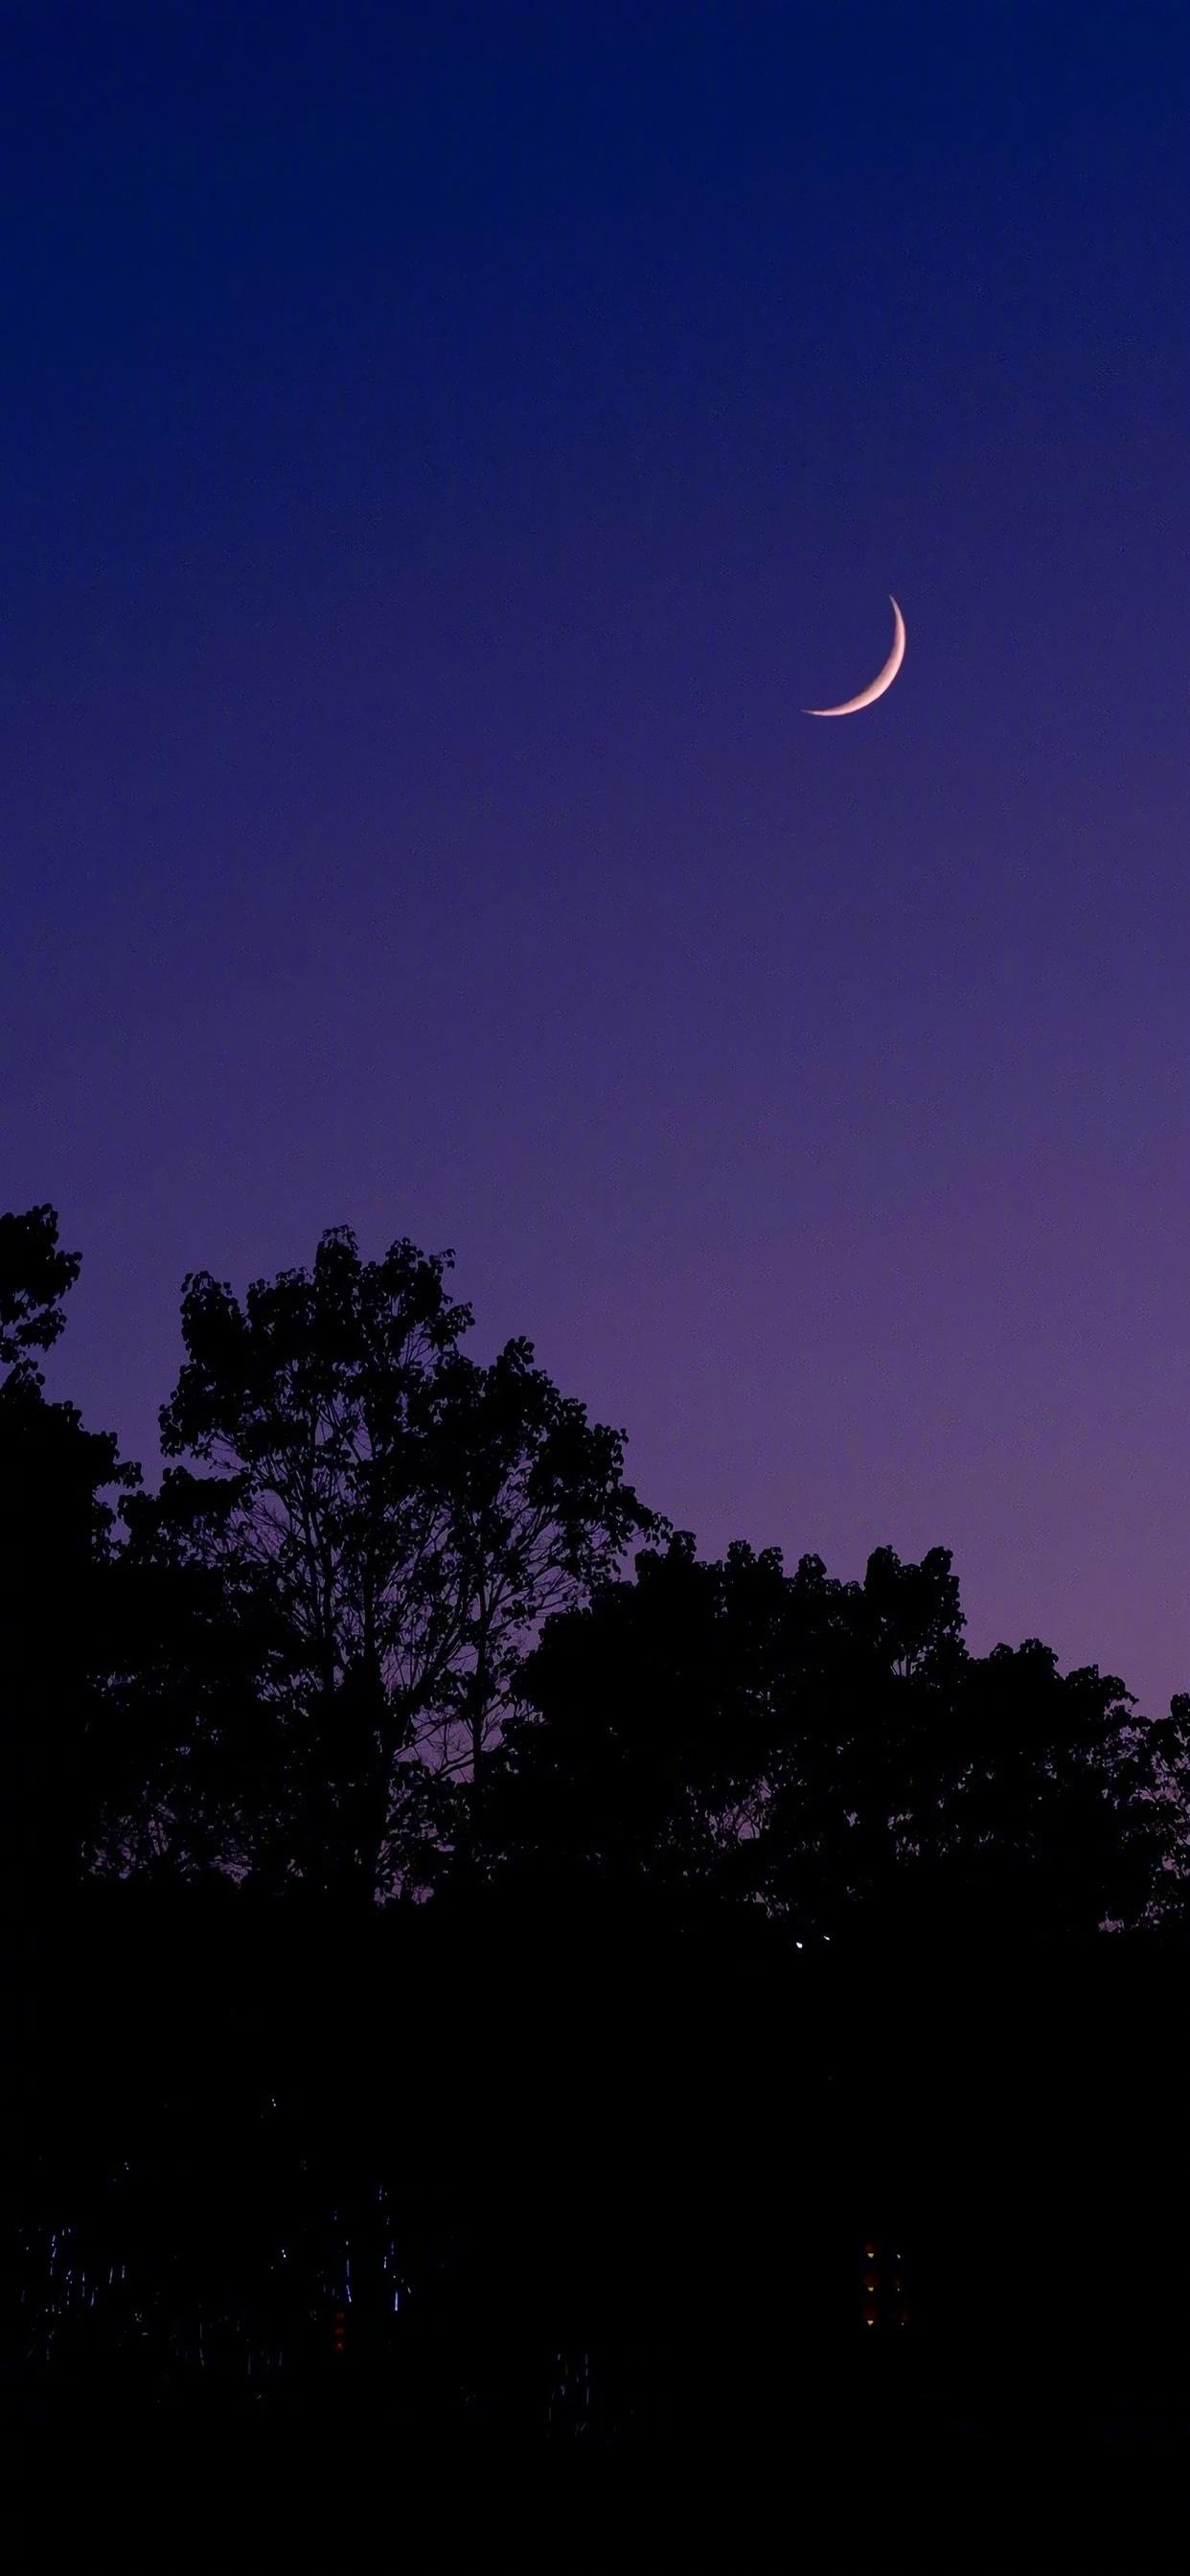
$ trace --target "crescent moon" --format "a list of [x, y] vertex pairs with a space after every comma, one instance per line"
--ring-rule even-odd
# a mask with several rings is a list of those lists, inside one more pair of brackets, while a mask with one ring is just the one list
[[901, 667], [906, 648], [906, 631], [903, 616], [895, 599], [890, 596], [894, 617], [894, 635], [892, 649], [888, 659], [876, 678], [859, 694], [843, 704], [827, 709], [807, 709], [802, 712], [815, 717], [831, 717], [846, 716], [870, 705], [890, 688]]

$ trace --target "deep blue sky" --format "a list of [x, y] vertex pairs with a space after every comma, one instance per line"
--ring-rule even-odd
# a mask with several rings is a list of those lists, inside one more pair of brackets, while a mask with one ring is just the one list
[[[1190, 15], [1181, 6], [747, 7], [53, 6], [5, 12], [0, 791], [4, 900], [0, 1203], [53, 1199], [86, 1264], [52, 1382], [151, 1461], [157, 1405], [176, 1375], [181, 1275], [203, 1265], [236, 1282], [309, 1258], [325, 1224], [455, 1246], [482, 1347], [523, 1329], [567, 1388], [628, 1429], [640, 1488], [713, 1549], [737, 1533], [856, 1573], [873, 1545], [954, 1547], [974, 1646], [1030, 1633], [1119, 1672], [1153, 1709], [1190, 1681], [1190, 1205], [1187, 558], [1190, 551]], [[908, 619], [905, 671], [879, 706], [834, 726], [798, 714], [862, 687], [887, 653], [892, 590]]]

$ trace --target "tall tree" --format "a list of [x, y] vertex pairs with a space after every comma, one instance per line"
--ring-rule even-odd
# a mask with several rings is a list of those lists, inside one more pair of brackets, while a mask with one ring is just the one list
[[54, 1209], [46, 1206], [0, 1217], [0, 1496], [0, 1701], [3, 1707], [4, 1790], [2, 1868], [6, 1892], [22, 1901], [52, 1903], [82, 1875], [101, 1837], [103, 1807], [119, 1757], [105, 1724], [97, 1641], [107, 1619], [107, 1592], [113, 1558], [114, 1496], [139, 1483], [139, 1469], [120, 1460], [115, 1435], [88, 1432], [73, 1404], [47, 1401], [36, 1355], [52, 1348], [63, 1328], [62, 1301], [79, 1274], [80, 1256], [61, 1251]]
[[635, 1582], [606, 1587], [587, 1610], [551, 1621], [522, 1678], [528, 1709], [509, 1728], [487, 1819], [492, 1866], [541, 1868], [541, 1856], [591, 1878], [752, 1898], [803, 1938], [852, 1926], [1073, 1931], [1144, 1919], [1157, 1886], [1169, 1911], [1177, 1904], [1178, 1801], [1184, 1798], [1186, 1728], [1177, 1711], [1158, 1730], [1135, 1718], [1123, 1684], [1093, 1667], [1060, 1676], [1054, 1654], [1036, 1642], [970, 1657], [950, 1552], [936, 1548], [910, 1566], [885, 1547], [871, 1555], [862, 1584], [838, 1582], [814, 1556], [786, 1575], [776, 1552], [733, 1547], [720, 1565], [701, 1565], [688, 1538], [638, 1557]]
[[10, 1373], [3, 1383], [11, 1389], [27, 1383], [40, 1388], [45, 1381], [31, 1354], [51, 1349], [65, 1328], [62, 1301], [79, 1276], [82, 1255], [65, 1253], [59, 1245], [57, 1213], [46, 1203], [21, 1213], [0, 1213], [0, 1364]]
[[289, 1867], [291, 1833], [283, 1795], [291, 1683], [303, 1659], [264, 1568], [244, 1558], [227, 1539], [235, 1498], [232, 1482], [174, 1469], [158, 1494], [135, 1493], [122, 1507], [128, 1536], [111, 1571], [106, 1593], [109, 1615], [102, 1643], [105, 1705], [110, 1729], [124, 1755], [106, 1804], [101, 1859], [106, 1869], [187, 1877], [213, 1870], [252, 1871], [266, 1883], [280, 1883]]
[[[577, 1598], [617, 1561], [631, 1537], [656, 1525], [623, 1478], [623, 1435], [589, 1423], [582, 1405], [561, 1396], [518, 1340], [481, 1368], [458, 1347], [473, 1318], [447, 1291], [450, 1256], [426, 1256], [405, 1239], [367, 1263], [348, 1228], [324, 1234], [311, 1267], [252, 1284], [243, 1303], [205, 1272], [185, 1282], [182, 1321], [187, 1358], [161, 1421], [165, 1455], [193, 1463], [168, 1470], [156, 1508], [159, 1526], [190, 1516], [192, 1544], [239, 1586], [266, 1585], [288, 1640], [288, 1675], [277, 1700], [275, 1808], [297, 1872], [376, 1894], [421, 1864], [429, 1819], [438, 1834], [468, 1844], [477, 1775], [514, 1690], [518, 1662], [545, 1613]], [[153, 1512], [139, 1515], [141, 1547], [153, 1552]]]
[[1152, 1889], [1152, 1915], [1155, 1923], [1190, 1930], [1190, 1691], [1172, 1695], [1167, 1716], [1142, 1728], [1140, 1750], [1146, 1808], [1151, 1815], [1154, 1862]]
[[590, 1603], [550, 1619], [521, 1676], [522, 1707], [509, 1724], [491, 1785], [484, 1839], [490, 1868], [624, 1892], [650, 1888], [676, 1895], [722, 1891], [741, 1880], [740, 1855], [757, 1821], [772, 1718], [771, 1695], [787, 1589], [778, 1553], [735, 1545], [720, 1565], [699, 1560], [689, 1532], [637, 1554], [634, 1578], [602, 1585]]

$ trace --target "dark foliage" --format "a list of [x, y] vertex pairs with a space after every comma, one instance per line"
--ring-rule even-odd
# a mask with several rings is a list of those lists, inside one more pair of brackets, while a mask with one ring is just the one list
[[1053, 1653], [1035, 1641], [970, 1657], [948, 1551], [906, 1567], [887, 1547], [871, 1556], [863, 1583], [839, 1583], [809, 1556], [787, 1577], [778, 1554], [734, 1546], [720, 1566], [701, 1563], [685, 1535], [637, 1558], [636, 1580], [605, 1587], [589, 1605], [551, 1622], [522, 1674], [526, 1710], [508, 1726], [488, 1809], [491, 1869], [657, 1886], [687, 1896], [756, 1902], [806, 1939], [933, 1925], [940, 1939], [959, 1925], [1074, 1933], [1146, 1920], [1178, 1904], [1186, 1831], [1187, 1705], [1177, 1700], [1163, 1725], [1135, 1719], [1123, 1684], [1094, 1667], [1060, 1676]]
[[[12, 2357], [29, 2423], [96, 2406], [332, 2411], [344, 2396], [415, 2438], [455, 2430], [638, 2433], [812, 2427], [834, 2408], [994, 2423], [997, 2354], [1027, 2329], [1079, 2409], [1164, 2420], [1183, 2403], [1164, 2327], [1166, 2176], [1180, 2169], [1175, 2034], [1184, 2018], [1190, 1833], [1190, 1694], [1154, 1721], [1096, 1664], [1064, 1674], [1038, 1640], [971, 1655], [948, 1551], [908, 1564], [881, 1547], [857, 1583], [738, 1544], [713, 1564], [641, 1503], [624, 1476], [624, 1440], [558, 1391], [520, 1339], [483, 1366], [463, 1349], [472, 1317], [448, 1292], [449, 1261], [402, 1242], [368, 1263], [345, 1228], [324, 1235], [311, 1266], [235, 1295], [204, 1272], [184, 1285], [182, 1374], [161, 1418], [168, 1465], [157, 1493], [41, 1379], [78, 1266], [45, 1207], [0, 1222], [0, 1473], [5, 1887], [12, 1931], [20, 2244]], [[892, 2377], [855, 2330], [902, 2319], [912, 2333]]]
[[92, 1860], [101, 1837], [104, 1807], [116, 1780], [128, 1786], [123, 1747], [107, 1723], [104, 1687], [113, 1634], [115, 1496], [140, 1481], [135, 1467], [120, 1462], [115, 1436], [87, 1431], [72, 1404], [48, 1402], [32, 1353], [51, 1349], [63, 1327], [60, 1303], [79, 1273], [79, 1257], [60, 1252], [55, 1213], [43, 1206], [22, 1217], [0, 1217], [0, 1360], [8, 1365], [0, 1384], [0, 1707], [3, 1729], [3, 1883], [8, 1904], [54, 1904]]

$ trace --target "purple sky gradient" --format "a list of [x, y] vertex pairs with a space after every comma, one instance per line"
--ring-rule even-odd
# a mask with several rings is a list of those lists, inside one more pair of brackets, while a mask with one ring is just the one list
[[[85, 1264], [50, 1382], [152, 1465], [157, 1407], [176, 1377], [181, 1276], [202, 1266], [235, 1283], [309, 1259], [324, 1225], [455, 1248], [481, 1351], [523, 1330], [565, 1388], [626, 1429], [638, 1488], [714, 1552], [738, 1535], [857, 1574], [874, 1545], [953, 1547], [974, 1648], [1029, 1634], [1120, 1674], [1152, 1711], [1190, 1683], [1190, 692], [1188, 25], [1174, 8], [887, 10], [350, 9], [232, 11], [200, 9], [114, 11], [102, 29], [48, 6], [17, 13], [7, 166], [0, 815], [4, 876], [0, 1204], [52, 1200]], [[834, 726], [798, 714], [863, 687], [888, 653], [892, 590], [909, 628], [905, 669], [884, 701]]]

